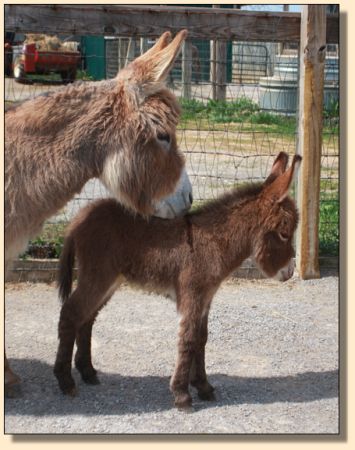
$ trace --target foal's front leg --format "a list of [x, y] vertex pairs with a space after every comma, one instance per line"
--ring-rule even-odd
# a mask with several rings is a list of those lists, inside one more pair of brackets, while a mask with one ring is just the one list
[[214, 391], [214, 387], [208, 382], [205, 367], [205, 347], [207, 342], [208, 334], [208, 312], [201, 317], [200, 327], [199, 331], [198, 336], [197, 346], [194, 358], [192, 364], [190, 374], [190, 381], [191, 385], [195, 387], [198, 392], [198, 396], [203, 400], [215, 400]]
[[200, 326], [199, 325], [201, 318], [201, 309], [199, 300], [190, 295], [182, 300], [179, 306], [179, 310], [182, 315], [180, 322], [178, 349], [178, 356], [175, 371], [170, 383], [170, 387], [173, 393], [175, 400], [175, 405], [180, 409], [190, 409], [192, 403], [192, 399], [188, 389], [191, 369], [198, 347], [198, 342]]

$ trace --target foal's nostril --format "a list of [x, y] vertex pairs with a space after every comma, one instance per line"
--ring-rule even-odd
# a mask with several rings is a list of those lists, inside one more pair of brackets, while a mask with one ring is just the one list
[[189, 199], [191, 206], [193, 202], [193, 197], [192, 193], [189, 193]]

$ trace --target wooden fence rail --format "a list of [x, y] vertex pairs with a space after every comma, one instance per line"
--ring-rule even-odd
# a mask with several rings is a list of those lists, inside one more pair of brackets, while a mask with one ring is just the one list
[[[299, 42], [301, 17], [300, 13], [292, 13], [258, 12], [228, 9], [196, 8], [189, 8], [169, 6], [85, 5], [40, 5], [12, 4], [5, 6], [5, 30], [26, 33], [35, 33], [39, 31], [46, 34], [129, 36], [145, 36], [156, 37], [168, 29], [175, 33], [184, 28], [189, 29], [189, 38], [195, 38], [212, 40], [272, 41], [277, 42]], [[339, 31], [338, 16], [327, 16], [327, 43], [337, 43]]]

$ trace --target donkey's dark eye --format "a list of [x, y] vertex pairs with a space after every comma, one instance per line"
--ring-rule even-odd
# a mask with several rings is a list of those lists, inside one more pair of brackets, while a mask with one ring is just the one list
[[158, 133], [157, 135], [157, 139], [161, 141], [163, 141], [167, 143], [170, 143], [170, 135], [167, 133]]

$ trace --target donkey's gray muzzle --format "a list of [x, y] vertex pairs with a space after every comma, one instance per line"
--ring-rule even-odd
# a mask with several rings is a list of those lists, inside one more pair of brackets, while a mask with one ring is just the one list
[[192, 187], [189, 178], [185, 169], [184, 168], [180, 179], [174, 193], [156, 203], [154, 215], [155, 216], [166, 219], [171, 219], [182, 215], [190, 209], [193, 201]]

